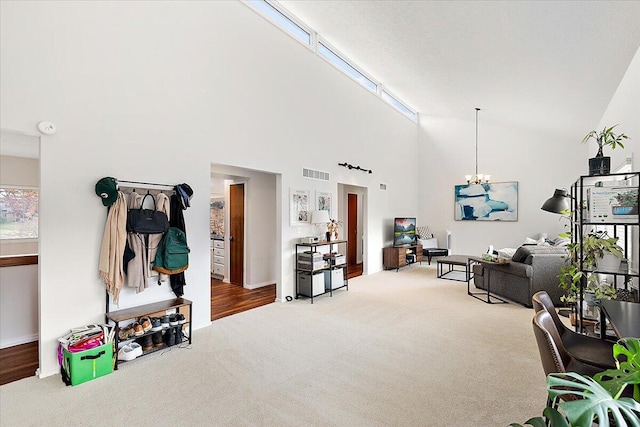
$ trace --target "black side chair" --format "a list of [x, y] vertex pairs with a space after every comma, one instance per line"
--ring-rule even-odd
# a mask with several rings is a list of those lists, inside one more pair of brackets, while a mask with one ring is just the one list
[[437, 239], [430, 233], [424, 236], [420, 235], [419, 243], [421, 243], [423, 247], [423, 254], [427, 259], [429, 265], [430, 265], [432, 257], [441, 256], [448, 256], [450, 253], [450, 248], [451, 232], [447, 229], [447, 243], [446, 248], [440, 248]]
[[572, 357], [584, 363], [601, 368], [601, 370], [616, 368], [615, 361], [613, 357], [613, 343], [609, 341], [576, 333], [568, 328], [561, 320], [558, 315], [551, 299], [545, 291], [539, 291], [533, 295], [532, 302], [534, 310], [538, 312], [542, 310], [548, 312], [559, 334], [559, 337], [563, 346]]

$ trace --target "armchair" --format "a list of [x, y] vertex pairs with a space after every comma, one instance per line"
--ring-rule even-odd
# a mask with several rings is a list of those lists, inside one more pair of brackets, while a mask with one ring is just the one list
[[437, 256], [448, 256], [450, 253], [451, 231], [447, 230], [447, 239], [446, 248], [439, 247], [438, 241], [429, 230], [428, 227], [417, 227], [418, 243], [422, 245], [423, 250], [423, 254], [427, 259], [429, 265], [430, 265], [432, 257]]

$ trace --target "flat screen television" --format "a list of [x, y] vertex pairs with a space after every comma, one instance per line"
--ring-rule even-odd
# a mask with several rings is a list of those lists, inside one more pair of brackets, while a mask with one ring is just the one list
[[394, 231], [393, 246], [397, 246], [412, 245], [416, 243], [416, 218], [405, 217], [403, 218], [395, 218], [394, 223]]

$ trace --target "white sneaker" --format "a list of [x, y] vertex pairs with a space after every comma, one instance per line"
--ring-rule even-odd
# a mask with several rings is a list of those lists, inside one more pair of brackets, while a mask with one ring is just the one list
[[141, 355], [142, 355], [142, 349], [140, 345], [136, 342], [132, 342], [132, 343], [124, 345], [118, 352], [118, 360], [125, 361], [130, 361]]

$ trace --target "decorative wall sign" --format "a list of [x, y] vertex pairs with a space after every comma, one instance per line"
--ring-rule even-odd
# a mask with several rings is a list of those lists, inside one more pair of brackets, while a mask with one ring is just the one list
[[473, 183], [455, 186], [455, 195], [454, 218], [456, 220], [499, 221], [518, 221], [518, 182], [502, 182], [500, 183]]
[[290, 189], [290, 226], [301, 226], [310, 224], [311, 205], [310, 204], [310, 194], [309, 190], [302, 190]]

